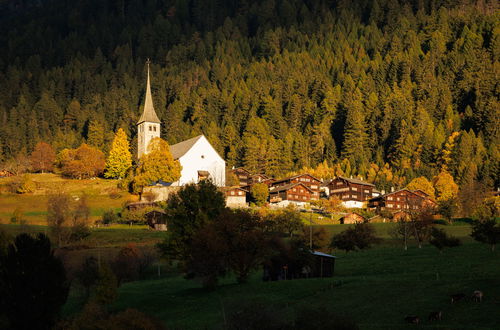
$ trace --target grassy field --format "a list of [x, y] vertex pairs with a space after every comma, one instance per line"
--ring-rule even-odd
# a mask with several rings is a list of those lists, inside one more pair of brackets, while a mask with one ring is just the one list
[[[445, 250], [442, 255], [432, 246], [426, 245], [419, 250], [413, 242], [408, 251], [404, 251], [388, 234], [392, 224], [376, 224], [377, 234], [385, 239], [382, 244], [366, 251], [346, 253], [335, 251], [337, 258], [334, 278], [268, 282], [261, 281], [261, 272], [256, 272], [246, 284], [237, 285], [232, 277], [224, 278], [216, 291], [208, 292], [201, 288], [199, 282], [186, 280], [164, 264], [160, 278], [127, 283], [120, 287], [118, 300], [111, 306], [112, 310], [122, 310], [126, 308], [136, 308], [160, 319], [171, 329], [218, 329], [224, 326], [224, 316], [230, 313], [234, 306], [242, 302], [257, 302], [271, 306], [286, 317], [292, 318], [296, 311], [307, 306], [315, 308], [324, 307], [352, 318], [364, 329], [412, 329], [415, 325], [407, 325], [402, 319], [407, 315], [419, 315], [423, 320], [422, 328], [447, 329], [499, 329], [500, 319], [500, 251], [491, 253], [488, 246], [474, 242], [468, 236], [471, 228], [466, 225], [444, 226], [448, 232], [461, 238], [464, 244], [459, 247]], [[82, 256], [101, 254], [105, 257], [116, 252], [119, 247], [129, 242], [150, 247], [163, 238], [165, 234], [134, 227], [121, 226], [109, 228], [95, 229], [89, 239], [89, 249], [77, 251], [65, 256], [65, 260], [82, 260]], [[449, 295], [457, 293], [471, 294], [475, 290], [482, 290], [486, 296], [482, 303], [467, 301], [451, 304]], [[65, 308], [65, 316], [79, 310], [81, 301], [74, 290]], [[431, 311], [443, 311], [443, 320], [439, 322], [427, 322], [427, 316]], [[345, 229], [348, 225], [325, 226], [331, 234]], [[13, 234], [20, 230], [21, 226], [3, 225], [1, 228]], [[45, 227], [29, 227], [31, 231], [43, 231]]]
[[30, 177], [35, 183], [37, 187], [33, 194], [17, 194], [9, 192], [9, 184], [16, 178], [0, 178], [0, 223], [9, 223], [14, 212], [17, 208], [23, 212], [23, 217], [28, 224], [37, 225], [42, 225], [46, 224], [46, 212], [48, 195], [55, 192], [62, 191], [66, 192], [72, 196], [80, 196], [84, 194], [87, 196], [89, 206], [91, 210], [91, 220], [97, 220], [105, 211], [110, 209], [119, 210], [127, 200], [137, 200], [137, 197], [117, 189], [117, 180], [96, 179], [80, 180], [66, 179], [54, 174], [31, 174]]

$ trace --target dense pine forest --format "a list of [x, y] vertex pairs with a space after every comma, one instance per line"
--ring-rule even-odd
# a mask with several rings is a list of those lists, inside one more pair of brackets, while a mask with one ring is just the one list
[[240, 166], [277, 177], [305, 168], [338, 166], [345, 175], [360, 175], [376, 182], [383, 169], [402, 185], [419, 176], [433, 177], [443, 170], [449, 171], [459, 185], [480, 181], [491, 189], [499, 186], [500, 158], [500, 18], [498, 3], [493, 0], [358, 0], [72, 0], [0, 1], [0, 148], [0, 164], [30, 153], [39, 141], [49, 142], [57, 151], [78, 147], [83, 141], [108, 153], [114, 132], [123, 127], [135, 149], [136, 122], [140, 115], [145, 92], [147, 57], [151, 60], [152, 87], [155, 109], [162, 122], [162, 136], [171, 144], [204, 133], [230, 166]]

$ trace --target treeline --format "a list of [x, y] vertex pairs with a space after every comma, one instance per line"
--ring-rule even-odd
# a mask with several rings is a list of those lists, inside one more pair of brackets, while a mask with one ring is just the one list
[[41, 2], [36, 6], [22, 2], [4, 4], [0, 25], [3, 29], [0, 69], [0, 158], [5, 162], [20, 153], [30, 153], [38, 141], [50, 142], [58, 152], [65, 148], [77, 148], [83, 141], [108, 153], [114, 131], [122, 127], [131, 139], [132, 148], [136, 147], [136, 123], [144, 97], [146, 58], [151, 58], [153, 96], [156, 110], [163, 123], [162, 135], [172, 144], [203, 132], [230, 165], [242, 165], [251, 171], [277, 176], [323, 163], [342, 164], [351, 174], [367, 177], [375, 166], [381, 169], [390, 167], [403, 184], [420, 175], [431, 178], [443, 170], [449, 171], [461, 186], [477, 180], [490, 187], [499, 186], [500, 143], [500, 117], [498, 82], [500, 35], [498, 4], [494, 1], [407, 1], [387, 0], [339, 1], [274, 0], [256, 1], [120, 0], [72, 2], [53, 0]]

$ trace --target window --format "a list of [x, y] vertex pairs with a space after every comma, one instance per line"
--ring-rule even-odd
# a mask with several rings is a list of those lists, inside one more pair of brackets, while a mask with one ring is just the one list
[[369, 190], [364, 190], [364, 193], [369, 193]]
[[153, 126], [153, 131], [157, 132], [156, 131], [156, 126]]
[[243, 193], [242, 191], [238, 191], [238, 195], [240, 196], [244, 194]]
[[357, 195], [351, 195], [352, 198], [357, 198]]
[[291, 189], [294, 191], [292, 192], [296, 192], [296, 188]]
[[393, 206], [394, 205], [390, 203], [386, 205], [388, 206], [386, 207], [392, 208]]
[[390, 195], [387, 199], [390, 201], [394, 200], [393, 199], [392, 195], [391, 197]]
[[398, 203], [397, 208], [401, 208], [401, 204], [400, 206]]
[[343, 182], [340, 181], [336, 182], [337, 187], [338, 186], [343, 184], [341, 183]]
[[316, 185], [311, 185], [310, 188], [312, 189], [316, 189], [319, 187]]
[[152, 126], [150, 124], [149, 128], [149, 131], [152, 131]]
[[353, 192], [354, 191], [357, 191], [357, 188], [356, 187], [352, 187]]
[[401, 198], [397, 197], [397, 201], [400, 201], [400, 199]]
[[306, 198], [306, 196], [303, 196], [303, 200], [307, 199]]

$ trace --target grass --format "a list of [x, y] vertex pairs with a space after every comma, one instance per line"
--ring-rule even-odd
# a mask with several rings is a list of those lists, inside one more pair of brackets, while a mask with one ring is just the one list
[[[126, 283], [120, 287], [118, 300], [111, 307], [112, 311], [134, 308], [159, 318], [171, 329], [220, 329], [224, 323], [224, 313], [229, 313], [234, 306], [241, 302], [257, 301], [271, 306], [291, 319], [296, 311], [306, 306], [317, 308], [324, 306], [338, 313], [350, 316], [364, 329], [412, 329], [416, 326], [404, 324], [403, 318], [408, 315], [419, 315], [424, 322], [420, 327], [440, 329], [498, 329], [500, 301], [500, 251], [490, 252], [489, 247], [471, 240], [468, 236], [470, 230], [469, 226], [443, 226], [448, 232], [461, 238], [463, 245], [440, 253], [433, 247], [427, 244], [420, 250], [412, 243], [408, 251], [404, 251], [388, 234], [392, 224], [375, 224], [378, 235], [385, 238], [383, 244], [362, 252], [338, 252], [334, 278], [268, 282], [261, 281], [261, 272], [254, 273], [247, 284], [236, 285], [233, 277], [224, 278], [216, 291], [205, 291], [197, 281], [186, 280], [173, 269], [167, 270], [164, 265], [162, 278]], [[92, 235], [96, 241], [109, 247], [108, 251], [122, 244], [121, 240], [150, 244], [162, 238], [164, 234], [140, 229], [122, 228], [94, 230]], [[486, 296], [482, 303], [467, 301], [451, 304], [449, 295], [457, 293], [471, 294], [475, 290], [482, 290]], [[64, 310], [67, 315], [79, 310], [81, 302], [74, 291]], [[431, 311], [443, 311], [443, 322], [427, 322], [427, 316]], [[331, 234], [345, 229], [349, 225], [332, 225], [326, 227]]]
[[0, 178], [0, 223], [9, 223], [13, 214], [16, 209], [22, 210], [24, 219], [28, 224], [37, 225], [42, 225], [46, 224], [47, 206], [48, 195], [58, 191], [63, 191], [75, 197], [85, 195], [87, 196], [88, 204], [91, 210], [91, 220], [95, 220], [101, 217], [106, 210], [112, 209], [118, 211], [126, 201], [134, 200], [138, 197], [117, 189], [117, 180], [94, 179], [82, 180], [67, 179], [55, 174], [31, 174], [30, 177], [36, 184], [37, 189], [31, 194], [26, 194], [22, 195], [18, 194], [10, 193], [8, 187], [10, 182], [16, 178]]

